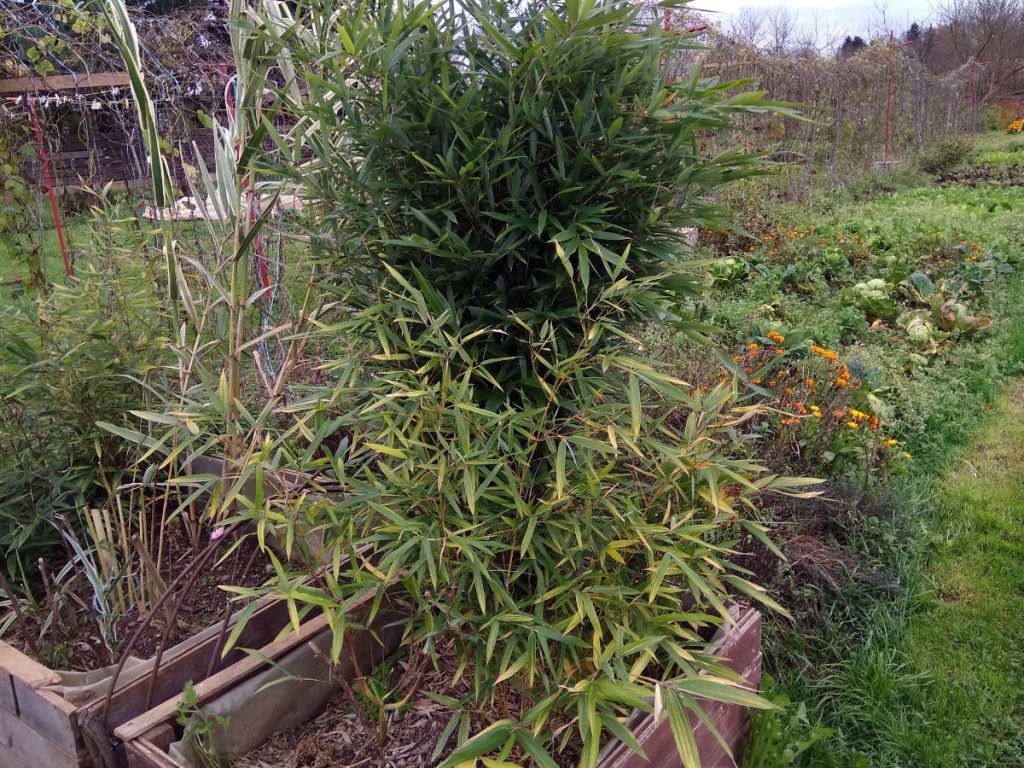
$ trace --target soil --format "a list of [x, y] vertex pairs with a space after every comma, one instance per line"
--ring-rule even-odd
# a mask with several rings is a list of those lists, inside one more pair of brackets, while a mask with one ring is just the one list
[[975, 187], [980, 185], [1006, 187], [1024, 187], [1024, 166], [1010, 165], [1001, 166], [985, 165], [976, 165], [942, 174], [937, 179], [938, 184], [957, 184]]
[[[134, 609], [114, 621], [115, 648], [108, 648], [102, 639], [93, 606], [93, 590], [84, 573], [80, 571], [63, 580], [59, 587], [39, 590], [48, 594], [36, 608], [25, 614], [38, 648], [38, 654], [31, 654], [19, 625], [9, 629], [4, 640], [51, 668], [86, 671], [117, 663], [123, 645], [133, 636], [147, 615]], [[253, 536], [249, 536], [222, 562], [217, 562], [236, 540], [223, 540], [221, 551], [212, 556], [188, 593], [169, 598], [165, 605], [180, 601], [174, 627], [169, 627], [167, 614], [163, 608], [156, 613], [132, 650], [132, 655], [142, 658], [153, 656], [166, 637], [165, 649], [224, 618], [232, 595], [220, 589], [220, 585], [258, 586], [266, 580], [270, 566]], [[168, 586], [181, 574], [189, 570], [208, 541], [201, 542], [198, 551], [193, 549], [181, 527], [172, 523], [165, 532], [160, 563], [163, 582]], [[73, 554], [57, 552], [43, 562], [49, 584]], [[131, 564], [137, 573], [141, 565], [136, 557]], [[157, 560], [156, 552], [150, 552], [151, 558]]]
[[[383, 739], [378, 741], [377, 724], [363, 707], [357, 713], [347, 692], [337, 694], [319, 717], [304, 726], [277, 734], [259, 747], [232, 761], [232, 768], [389, 768], [425, 768], [440, 764], [456, 748], [455, 734], [449, 736], [435, 759], [434, 754], [454, 711], [430, 697], [428, 693], [459, 699], [469, 695], [472, 682], [466, 673], [456, 683], [452, 683], [458, 665], [453, 642], [440, 643], [436, 669], [426, 660], [416, 668], [409, 660], [396, 657], [388, 671], [387, 687], [396, 692], [393, 698], [401, 698], [408, 684], [418, 681], [410, 700], [388, 712], [382, 725]], [[479, 732], [488, 725], [518, 712], [522, 700], [511, 691], [503, 707], [495, 705], [489, 709], [470, 713], [471, 733]], [[575, 768], [579, 755], [570, 749], [553, 757], [562, 768]]]
[[748, 539], [738, 548], [745, 553], [736, 563], [753, 573], [752, 581], [765, 587], [772, 596], [809, 628], [821, 618], [825, 606], [835, 604], [834, 596], [841, 592], [847, 595], [850, 606], [870, 590], [890, 591], [896, 588], [895, 576], [854, 552], [853, 542], [873, 519], [891, 518], [898, 514], [898, 502], [878, 490], [865, 490], [855, 480], [828, 482], [819, 497], [808, 499], [777, 497], [769, 514], [775, 525], [770, 533], [771, 539], [787, 558], [784, 562], [757, 540]]

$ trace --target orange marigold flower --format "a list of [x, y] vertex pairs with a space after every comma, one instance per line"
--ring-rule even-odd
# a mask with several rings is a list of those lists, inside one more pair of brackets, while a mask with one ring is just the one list
[[762, 379], [758, 378], [756, 378], [751, 380], [751, 383], [758, 385], [762, 383]]
[[753, 369], [749, 366], [748, 366], [744, 368], [744, 372], [747, 374], [751, 374]]
[[809, 348], [811, 352], [820, 356], [833, 362], [838, 360], [838, 355], [834, 352], [825, 348], [816, 345]]
[[880, 425], [878, 417], [872, 417], [869, 422], [871, 430], [878, 430]]
[[751, 350], [756, 350], [760, 347], [757, 343], [751, 342], [753, 343], [748, 344], [748, 349]]
[[767, 334], [767, 338], [771, 340], [781, 344], [785, 341], [785, 337], [777, 332], [772, 331]]
[[807, 378], [809, 379], [806, 379], [805, 384], [809, 387], [813, 387], [815, 384], [815, 380], [811, 378]]
[[846, 387], [848, 383], [848, 380], [843, 378], [839, 378], [836, 382], [837, 387], [842, 389]]

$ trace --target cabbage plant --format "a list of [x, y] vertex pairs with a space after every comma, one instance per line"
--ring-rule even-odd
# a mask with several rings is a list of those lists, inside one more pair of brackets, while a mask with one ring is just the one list
[[851, 288], [843, 289], [841, 296], [843, 304], [860, 309], [870, 319], [893, 320], [898, 312], [898, 307], [892, 295], [892, 286], [880, 277], [863, 282], [858, 283]]

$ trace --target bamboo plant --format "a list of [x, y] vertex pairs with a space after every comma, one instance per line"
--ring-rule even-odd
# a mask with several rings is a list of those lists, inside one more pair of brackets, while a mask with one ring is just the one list
[[[482, 757], [554, 765], [552, 754], [569, 750], [583, 766], [595, 766], [601, 745], [614, 736], [639, 749], [622, 722], [632, 707], [666, 715], [685, 765], [699, 763], [686, 713], [701, 715], [698, 697], [766, 707], [718, 661], [701, 652], [705, 630], [728, 621], [727, 600], [736, 595], [778, 608], [733, 560], [740, 533], [766, 538], [749, 516], [763, 493], [802, 494], [810, 481], [773, 476], [730, 450], [750, 416], [727, 386], [702, 394], [639, 353], [632, 332], [641, 322], [667, 323], [700, 339], [702, 331], [675, 311], [697, 290], [695, 266], [678, 233], [683, 226], [725, 227], [725, 213], [709, 201], [712, 190], [763, 170], [759, 159], [731, 148], [712, 156], [701, 147], [707, 136], [729, 143], [734, 115], [787, 110], [733, 84], [704, 79], [695, 64], [685, 80], [666, 76], [693, 41], [639, 24], [637, 6], [619, 2], [524, 3], [514, 8], [495, 0], [454, 4], [382, 2], [342, 15], [326, 0], [297, 3], [292, 27], [274, 29], [297, 71], [305, 72], [303, 101], [291, 105], [305, 160], [276, 168], [322, 205], [316, 231], [347, 285], [348, 318], [322, 333], [365, 340], [365, 354], [326, 362], [335, 383], [290, 409], [308, 443], [302, 467], [338, 482], [340, 495], [304, 499], [287, 510], [253, 503], [242, 516], [297, 548], [296, 530], [313, 528], [335, 558], [322, 586], [278, 563], [278, 578], [266, 591], [287, 601], [297, 622], [303, 610], [324, 609], [333, 629], [335, 658], [354, 619], [345, 608], [372, 590], [378, 590], [370, 620], [385, 597], [410, 606], [405, 644], [433, 657], [441, 637], [453, 637], [472, 692], [458, 701], [435, 754], [458, 742], [445, 767]], [[469, 731], [473, 714], [496, 707], [508, 715], [476, 735]]]

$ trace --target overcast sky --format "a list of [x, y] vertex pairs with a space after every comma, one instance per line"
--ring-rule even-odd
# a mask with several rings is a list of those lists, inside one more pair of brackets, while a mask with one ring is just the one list
[[889, 25], [898, 33], [902, 31], [913, 21], [927, 18], [933, 3], [929, 0], [692, 0], [692, 8], [720, 12], [714, 15], [723, 19], [723, 26], [728, 27], [728, 16], [745, 7], [767, 8], [784, 6], [799, 17], [803, 24], [811, 25], [816, 14], [820, 26], [827, 26], [845, 34], [864, 34], [878, 29], [881, 17], [880, 8], [885, 8]]

